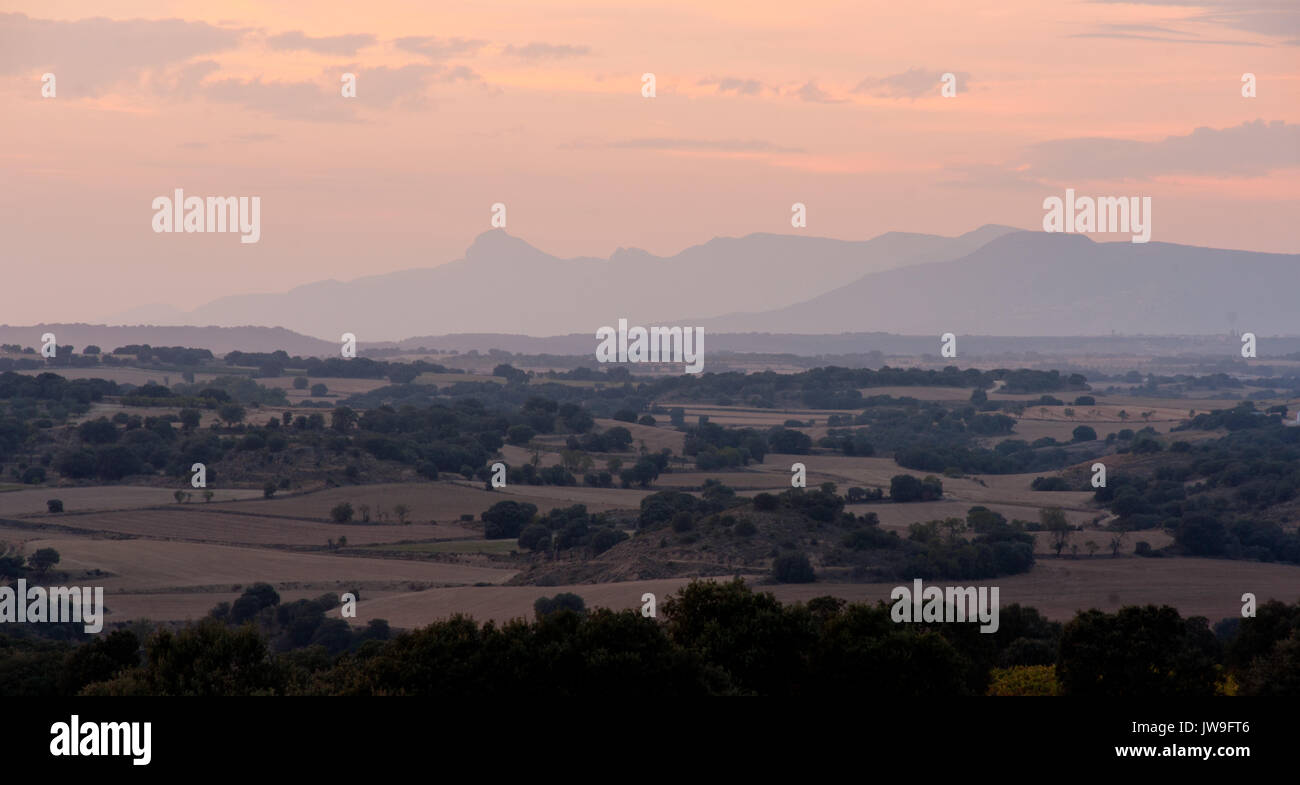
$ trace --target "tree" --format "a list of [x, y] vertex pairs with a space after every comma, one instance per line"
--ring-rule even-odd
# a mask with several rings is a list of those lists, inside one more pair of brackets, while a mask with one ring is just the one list
[[188, 430], [193, 430], [199, 426], [201, 419], [201, 411], [191, 408], [184, 408], [179, 411], [178, 415], [183, 427]]
[[1039, 510], [1039, 517], [1044, 529], [1050, 533], [1052, 546], [1058, 559], [1069, 541], [1069, 536], [1072, 528], [1061, 508], [1054, 507]]
[[296, 376], [293, 380], [292, 385], [295, 390], [303, 390], [309, 388], [309, 380], [303, 376]]
[[585, 603], [581, 596], [567, 592], [558, 594], [550, 598], [540, 597], [535, 601], [534, 608], [538, 621], [552, 614], [562, 611], [568, 610], [580, 615], [585, 613]]
[[492, 370], [492, 376], [504, 378], [509, 382], [520, 383], [526, 383], [528, 379], [527, 372], [515, 368], [508, 364], [499, 364]]
[[271, 499], [277, 491], [277, 485], [272, 481], [268, 480], [263, 487], [264, 498]]
[[178, 632], [161, 629], [147, 641], [145, 663], [140, 667], [127, 669], [111, 680], [90, 684], [84, 689], [87, 695], [238, 695], [273, 694], [283, 689], [283, 672], [269, 653], [261, 634], [251, 625], [232, 629], [216, 619], [205, 619]]
[[621, 452], [627, 449], [631, 444], [633, 440], [631, 432], [626, 428], [622, 426], [614, 426], [604, 431], [601, 436], [605, 443], [607, 450], [611, 452]]
[[218, 410], [218, 414], [221, 419], [226, 422], [228, 427], [242, 421], [245, 416], [245, 409], [237, 404], [231, 403], [220, 406]]
[[118, 435], [117, 428], [108, 420], [102, 417], [96, 420], [85, 422], [78, 427], [78, 434], [82, 441], [91, 444], [109, 444], [117, 441]]
[[331, 420], [331, 427], [338, 432], [343, 433], [347, 432], [359, 419], [357, 413], [349, 407], [338, 407], [333, 410]]
[[1117, 557], [1119, 552], [1123, 546], [1126, 533], [1124, 530], [1120, 530], [1112, 534], [1109, 542], [1109, 546], [1112, 551], [1112, 558]]
[[1097, 543], [1091, 540], [1087, 540], [1084, 544], [1089, 553], [1089, 557], [1092, 558], [1099, 549], [1099, 547]]
[[34, 552], [28, 559], [28, 564], [30, 568], [36, 571], [38, 575], [43, 576], [54, 565], [60, 561], [60, 554], [53, 548], [41, 548]]
[[815, 574], [808, 556], [802, 553], [792, 553], [777, 557], [774, 561], [772, 569], [773, 578], [780, 583], [810, 583], [815, 581]]
[[806, 454], [810, 451], [812, 444], [811, 437], [801, 431], [792, 430], [781, 427], [776, 427], [768, 435], [768, 444], [772, 452], [787, 454]]
[[532, 551], [540, 551], [549, 550], [551, 546], [551, 531], [543, 524], [528, 524], [521, 532], [518, 538], [518, 544], [521, 549]]
[[186, 492], [182, 490], [176, 490], [173, 495], [177, 503], [183, 503], [186, 496]]
[[326, 385], [322, 383], [318, 383], [311, 386], [310, 391], [310, 395], [313, 397], [325, 397], [328, 393], [328, 389]]
[[337, 523], [346, 523], [352, 520], [354, 513], [353, 506], [348, 502], [341, 502], [332, 509], [330, 514], [333, 521]]
[[59, 499], [51, 499], [47, 501], [47, 510], [51, 513], [60, 513], [64, 511], [64, 507], [63, 502]]
[[890, 498], [896, 502], [908, 502], [920, 500], [921, 481], [912, 475], [896, 475], [891, 478], [890, 487]]
[[518, 424], [510, 427], [507, 431], [507, 441], [513, 445], [524, 445], [530, 442], [535, 436], [536, 432], [532, 427], [522, 424]]
[[206, 502], [210, 502], [214, 496], [214, 492], [210, 490], [205, 489], [203, 493], [204, 501]]
[[503, 501], [495, 504], [480, 516], [485, 525], [484, 532], [485, 539], [510, 539], [519, 537], [522, 527], [530, 522], [537, 513], [537, 507], [531, 503], [510, 501]]
[[1118, 414], [1118, 416], [1121, 421], [1126, 421], [1130, 416], [1126, 410], [1121, 410]]
[[1097, 433], [1092, 427], [1085, 425], [1080, 425], [1073, 429], [1072, 436], [1074, 442], [1092, 441], [1097, 439]]
[[401, 503], [394, 505], [393, 511], [396, 516], [400, 524], [404, 524], [408, 523], [407, 518], [410, 512], [410, 508], [406, 505]]
[[1115, 615], [1093, 610], [1080, 613], [1064, 627], [1057, 660], [1057, 675], [1064, 694], [1130, 698], [1137, 697], [1212, 696], [1218, 679], [1217, 664], [1218, 644], [1204, 617], [1182, 619], [1174, 607], [1148, 605], [1144, 607], [1123, 607]]
[[942, 498], [942, 481], [934, 476], [928, 476], [922, 480], [910, 475], [895, 475], [891, 480], [890, 496], [893, 501], [898, 502], [929, 501]]

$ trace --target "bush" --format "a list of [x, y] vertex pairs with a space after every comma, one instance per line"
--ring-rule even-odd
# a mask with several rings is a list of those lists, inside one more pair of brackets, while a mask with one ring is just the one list
[[513, 445], [524, 445], [530, 442], [536, 436], [536, 431], [531, 427], [527, 425], [519, 424], [510, 427], [507, 431], [507, 441]]
[[1069, 485], [1064, 478], [1058, 477], [1036, 477], [1031, 484], [1031, 489], [1035, 491], [1066, 491], [1070, 490]]
[[521, 549], [532, 551], [547, 550], [551, 544], [550, 530], [540, 524], [531, 524], [524, 528], [518, 537], [518, 544]]
[[573, 593], [560, 593], [551, 598], [540, 597], [535, 601], [534, 608], [536, 615], [539, 620], [554, 613], [565, 610], [569, 610], [579, 614], [585, 613], [585, 602], [580, 596]]
[[927, 476], [922, 480], [910, 475], [897, 475], [891, 478], [891, 499], [896, 502], [930, 501], [940, 499], [943, 493], [941, 480], [933, 476]]
[[534, 504], [511, 501], [503, 501], [496, 504], [480, 515], [485, 524], [484, 535], [486, 539], [503, 539], [518, 538], [525, 525], [532, 521], [537, 512], [537, 508]]
[[809, 558], [804, 553], [793, 553], [778, 557], [774, 562], [772, 570], [773, 576], [779, 583], [810, 583], [815, 581], [815, 575]]
[[346, 523], [352, 520], [354, 513], [352, 505], [348, 502], [342, 502], [332, 509], [330, 514], [333, 521], [337, 523]]
[[51, 499], [47, 501], [47, 510], [51, 513], [60, 513], [64, 511], [64, 507], [63, 502], [59, 499]]
[[1060, 685], [1056, 680], [1055, 665], [1028, 665], [1008, 668], [994, 668], [990, 673], [990, 685], [986, 694], [990, 696], [1056, 696], [1060, 694]]

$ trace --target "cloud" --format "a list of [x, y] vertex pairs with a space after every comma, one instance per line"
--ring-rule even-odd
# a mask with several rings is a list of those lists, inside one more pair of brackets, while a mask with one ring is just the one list
[[375, 36], [370, 34], [357, 34], [321, 37], [310, 37], [299, 31], [291, 31], [269, 37], [267, 41], [271, 48], [279, 50], [302, 50], [333, 55], [353, 55], [358, 50], [375, 42]]
[[1246, 46], [1260, 46], [1260, 43], [1247, 41], [1235, 41], [1212, 39], [1204, 39], [1196, 37], [1176, 37], [1144, 35], [1134, 33], [1112, 32], [1075, 33], [1069, 36], [1073, 38], [1122, 39], [1144, 40], [1174, 43], [1181, 43], [1211, 45]]
[[765, 88], [763, 84], [757, 80], [732, 77], [724, 77], [716, 78], [701, 79], [697, 84], [701, 86], [716, 85], [719, 93], [733, 92], [738, 95], [760, 95]]
[[793, 95], [806, 102], [823, 103], [841, 103], [844, 99], [835, 99], [816, 85], [815, 81], [811, 80], [793, 91]]
[[246, 109], [269, 115], [290, 119], [314, 121], [356, 121], [355, 100], [341, 98], [338, 87], [331, 93], [315, 82], [292, 82], [264, 81], [260, 79], [244, 80], [231, 78], [204, 83], [201, 94], [210, 100], [238, 105]]
[[1292, 0], [1090, 0], [1095, 3], [1108, 4], [1142, 5], [1168, 7], [1184, 7], [1197, 10], [1183, 21], [1211, 24], [1246, 32], [1275, 36], [1300, 36], [1300, 4]]
[[1173, 136], [1154, 142], [1105, 138], [1080, 138], [1043, 142], [1027, 149], [1020, 166], [1028, 176], [1058, 181], [1104, 179], [1146, 179], [1163, 175], [1196, 175], [1230, 177], [1262, 176], [1280, 169], [1300, 167], [1300, 125], [1258, 120], [1222, 129], [1201, 127], [1184, 136]]
[[[866, 93], [877, 97], [914, 99], [928, 95], [936, 97], [940, 96], [941, 81], [944, 71], [913, 67], [903, 72], [883, 77], [869, 77], [862, 80], [854, 89], [854, 93]], [[967, 72], [952, 72], [956, 78], [958, 91], [963, 90], [973, 81]]]
[[628, 149], [707, 151], [730, 152], [804, 152], [798, 148], [783, 147], [767, 141], [753, 139], [745, 140], [729, 139], [715, 140], [655, 137], [625, 140], [608, 143], [608, 147]]
[[[236, 104], [253, 111], [289, 119], [319, 122], [356, 122], [361, 120], [360, 110], [379, 108], [407, 110], [418, 110], [430, 105], [429, 90], [431, 84], [482, 81], [472, 69], [461, 66], [452, 68], [436, 65], [412, 64], [396, 68], [366, 67], [352, 62], [323, 73], [319, 80], [304, 82], [266, 82], [259, 79], [249, 80], [226, 79], [202, 84], [202, 96], [213, 100]], [[342, 98], [339, 78], [345, 71], [357, 76], [356, 98]]]
[[427, 36], [412, 36], [395, 39], [394, 43], [398, 49], [409, 52], [423, 55], [432, 60], [439, 60], [462, 55], [467, 56], [475, 54], [487, 43], [483, 41], [456, 37], [452, 38], [439, 38]]
[[560, 59], [587, 55], [591, 53], [590, 47], [584, 45], [580, 46], [560, 44], [556, 45], [539, 42], [533, 42], [524, 46], [506, 45], [502, 51], [506, 54], [529, 60], [554, 59]]
[[218, 27], [202, 22], [189, 22], [177, 19], [151, 20], [136, 19], [119, 21], [101, 18], [66, 21], [35, 19], [20, 13], [0, 13], [0, 75], [15, 75], [33, 71], [47, 71], [57, 74], [60, 97], [95, 96], [118, 84], [139, 82], [144, 73], [155, 73], [198, 57], [235, 49], [249, 30]]

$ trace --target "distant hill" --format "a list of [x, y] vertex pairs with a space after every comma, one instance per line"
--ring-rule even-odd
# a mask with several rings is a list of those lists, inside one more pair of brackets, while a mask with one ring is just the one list
[[945, 332], [1004, 336], [1140, 334], [1163, 335], [1224, 333], [1233, 328], [1263, 334], [1300, 334], [1300, 255], [1211, 249], [1163, 243], [1095, 242], [1082, 235], [1016, 232], [1001, 235], [963, 257], [868, 274], [856, 281], [800, 303], [775, 309], [699, 319], [694, 322], [716, 332], [830, 333], [879, 331], [937, 336]]
[[340, 344], [306, 336], [279, 327], [212, 327], [176, 326], [115, 326], [80, 324], [41, 324], [29, 326], [0, 325], [0, 343], [15, 344], [40, 349], [41, 335], [47, 332], [54, 334], [58, 345], [72, 345], [78, 354], [88, 345], [97, 345], [106, 353], [118, 347], [135, 344], [148, 344], [152, 346], [180, 346], [209, 349], [219, 356], [234, 350], [268, 352], [282, 349], [292, 355], [337, 355]]
[[1013, 228], [986, 226], [955, 238], [894, 232], [861, 242], [791, 235], [755, 234], [740, 238], [717, 238], [663, 258], [638, 249], [618, 249], [607, 259], [553, 257], [498, 229], [479, 235], [462, 259], [437, 266], [366, 277], [347, 282], [331, 280], [306, 284], [286, 292], [224, 297], [184, 314], [168, 306], [144, 306], [105, 320], [111, 323], [150, 321], [155, 323], [277, 326], [334, 341], [344, 332], [352, 332], [363, 342], [399, 340], [410, 336], [457, 332], [513, 333], [537, 336], [591, 332], [622, 317], [641, 323], [780, 308], [823, 294], [874, 272], [961, 257]]

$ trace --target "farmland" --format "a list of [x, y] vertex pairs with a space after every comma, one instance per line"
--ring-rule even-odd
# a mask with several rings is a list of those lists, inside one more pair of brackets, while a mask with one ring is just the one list
[[[1117, 533], [1113, 516], [1081, 482], [1092, 460], [1018, 473], [946, 471], [940, 498], [901, 503], [890, 499], [891, 483], [904, 474], [921, 481], [934, 472], [906, 468], [887, 450], [860, 456], [825, 447], [855, 410], [700, 402], [678, 392], [640, 404], [655, 424], [600, 410], [583, 429], [595, 435], [625, 428], [631, 441], [617, 451], [574, 449], [575, 431], [558, 421], [517, 444], [486, 441], [471, 478], [464, 458], [448, 459], [433, 480], [392, 462], [399, 452], [365, 429], [392, 433], [391, 414], [347, 407], [348, 398], [387, 389], [385, 379], [320, 376], [309, 381], [327, 386], [328, 398], [309, 395], [288, 373], [256, 382], [289, 395], [289, 419], [263, 426], [264, 416], [202, 409], [192, 436], [227, 452], [215, 475], [240, 478], [233, 486], [217, 480], [206, 500], [184, 480], [154, 475], [105, 485], [51, 478], [44, 488], [9, 482], [0, 494], [0, 540], [27, 553], [49, 546], [61, 554], [58, 570], [70, 579], [98, 581], [113, 595], [113, 619], [148, 617], [158, 622], [199, 617], [219, 601], [232, 601], [239, 585], [266, 581], [291, 598], [360, 587], [364, 593], [354, 625], [381, 617], [398, 626], [415, 626], [455, 611], [496, 619], [526, 616], [538, 595], [572, 590], [593, 606], [636, 607], [644, 590], [666, 596], [696, 572], [741, 574], [792, 602], [827, 593], [850, 600], [884, 600], [897, 581], [852, 580], [823, 536], [789, 528], [773, 535], [771, 550], [806, 547], [823, 578], [811, 584], [773, 583], [769, 558], [713, 535], [700, 543], [681, 533], [661, 537], [662, 557], [637, 528], [643, 504], [662, 491], [681, 489], [700, 501], [715, 482], [730, 488], [743, 517], [761, 494], [780, 494], [791, 488], [791, 465], [804, 464], [808, 488], [877, 489], [884, 498], [843, 506], [850, 518], [870, 516], [878, 530], [908, 542], [917, 523], [964, 520], [973, 506], [1032, 529], [1033, 569], [998, 578], [1003, 601], [1033, 605], [1054, 618], [1065, 618], [1080, 608], [1167, 601], [1186, 613], [1230, 614], [1246, 584], [1262, 596], [1286, 599], [1300, 566], [1177, 556], [1175, 535], [1163, 527]], [[1098, 446], [1127, 443], [1138, 428], [1159, 440], [1209, 443], [1226, 432], [1185, 430], [1191, 412], [1229, 409], [1236, 401], [1203, 397], [1154, 401], [1130, 394], [1114, 394], [1089, 405], [1057, 405], [993, 388], [987, 405], [1011, 412], [1010, 432], [968, 439], [969, 448], [991, 450], [1007, 440], [1069, 446], [1079, 425], [1095, 428]], [[514, 537], [487, 539], [484, 514], [504, 502], [533, 507], [540, 518], [553, 510], [582, 510], [590, 525], [607, 528], [615, 547], [583, 569], [592, 552], [531, 550]], [[774, 451], [730, 467], [702, 469], [694, 458], [705, 419], [718, 434], [795, 432], [807, 435], [810, 450]], [[970, 386], [893, 386], [858, 388], [876, 406], [899, 406], [903, 412], [955, 413], [975, 396]], [[595, 472], [610, 466], [608, 486], [536, 478], [489, 489], [485, 464], [501, 460], [512, 472], [549, 470], [558, 479], [577, 455]], [[174, 414], [166, 405], [130, 406], [110, 395], [69, 420], [79, 424], [103, 419], [127, 429]], [[527, 395], [502, 377], [424, 371], [410, 389], [485, 380], [503, 394]], [[1041, 510], [1056, 507], [1073, 529], [1055, 540], [1037, 529]], [[1110, 450], [1105, 460], [1117, 477], [1143, 464], [1137, 455]], [[115, 367], [122, 384], [163, 383], [157, 372]], [[651, 480], [618, 475], [658, 454], [666, 457]], [[580, 400], [595, 392], [589, 380], [550, 388]], [[1067, 477], [1065, 489], [1033, 490], [1033, 482], [1043, 477]], [[297, 449], [257, 453], [259, 445], [281, 437]], [[309, 419], [308, 398], [331, 403], [314, 425]], [[595, 583], [564, 583], [565, 575], [605, 575]], [[1166, 557], [1142, 558], [1132, 554], [1137, 543]], [[683, 428], [670, 424], [669, 410], [680, 407]], [[280, 479], [279, 488], [263, 489], [260, 478]], [[871, 418], [846, 427], [875, 429]], [[62, 512], [48, 510], [50, 499], [62, 501]], [[281, 406], [262, 413], [279, 421]], [[628, 581], [639, 574], [672, 576]]]

